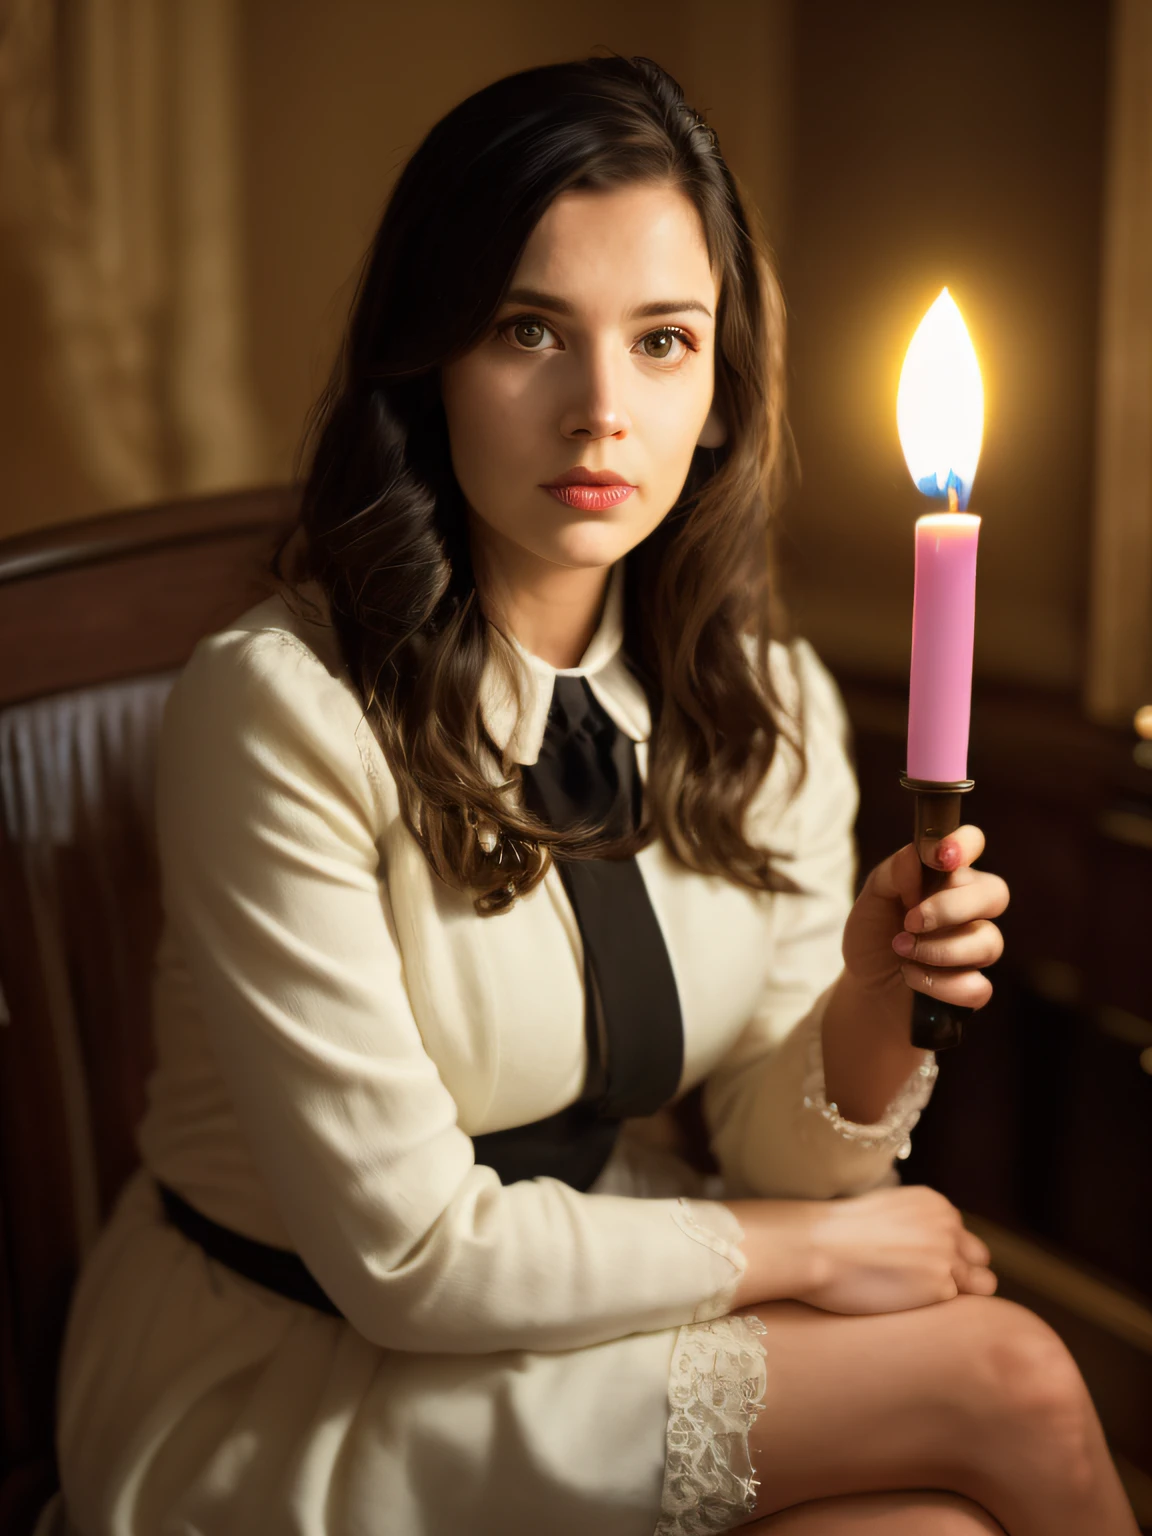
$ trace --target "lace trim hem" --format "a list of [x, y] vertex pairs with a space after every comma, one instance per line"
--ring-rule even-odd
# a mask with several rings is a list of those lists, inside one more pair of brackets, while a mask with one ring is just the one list
[[742, 1314], [684, 1326], [678, 1332], [670, 1374], [666, 1461], [659, 1520], [652, 1536], [705, 1536], [729, 1530], [738, 1520], [755, 1512], [758, 1483], [749, 1448], [749, 1432], [764, 1404], [767, 1356], [758, 1336], [768, 1331], [757, 1316]]
[[827, 1101], [822, 1049], [822, 1017], [818, 1010], [807, 1026], [806, 1068], [802, 1091], [804, 1108], [820, 1115], [841, 1138], [860, 1144], [864, 1150], [891, 1149], [899, 1159], [907, 1158], [911, 1150], [910, 1135], [931, 1095], [938, 1073], [935, 1052], [926, 1050], [921, 1062], [889, 1104], [880, 1120], [868, 1125], [857, 1123], [841, 1115], [836, 1104]]

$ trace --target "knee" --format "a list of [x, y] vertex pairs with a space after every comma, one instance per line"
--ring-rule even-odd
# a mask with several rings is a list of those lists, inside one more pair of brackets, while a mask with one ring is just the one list
[[1050, 1326], [1029, 1310], [1002, 1298], [962, 1298], [980, 1305], [969, 1308], [972, 1334], [972, 1370], [965, 1405], [1010, 1454], [1022, 1456], [1030, 1465], [1048, 1468], [1070, 1492], [1086, 1490], [1095, 1474], [1092, 1453], [1093, 1406], [1079, 1369], [1064, 1343]]

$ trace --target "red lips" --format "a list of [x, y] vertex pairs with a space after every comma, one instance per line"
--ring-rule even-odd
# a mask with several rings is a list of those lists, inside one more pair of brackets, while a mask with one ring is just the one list
[[612, 482], [604, 484], [573, 483], [545, 487], [549, 494], [571, 507], [586, 511], [602, 511], [620, 504], [633, 494], [635, 487], [629, 484]]
[[553, 481], [546, 484], [545, 489], [551, 489], [573, 485], [596, 486], [634, 486], [623, 477], [609, 470], [603, 470], [594, 472], [582, 467], [576, 467], [564, 473]]

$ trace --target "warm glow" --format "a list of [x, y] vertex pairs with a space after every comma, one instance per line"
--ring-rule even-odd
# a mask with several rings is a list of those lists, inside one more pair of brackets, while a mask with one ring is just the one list
[[1134, 720], [1134, 726], [1138, 735], [1147, 740], [1152, 739], [1152, 705], [1144, 705], [1136, 713]]
[[963, 513], [940, 512], [923, 515], [916, 520], [917, 529], [922, 531], [925, 535], [940, 538], [972, 538], [981, 525], [981, 518], [975, 514]]
[[983, 386], [976, 355], [958, 307], [945, 287], [923, 318], [910, 343], [900, 377], [897, 400], [897, 422], [902, 447], [914, 482], [926, 495], [943, 496], [954, 488], [959, 507], [966, 507], [981, 448], [984, 410]]

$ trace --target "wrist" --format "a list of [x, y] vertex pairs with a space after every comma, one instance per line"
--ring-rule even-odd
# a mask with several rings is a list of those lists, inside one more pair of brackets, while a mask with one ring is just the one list
[[875, 1039], [910, 1045], [910, 1029], [913, 994], [898, 968], [880, 982], [867, 980], [855, 974], [845, 964], [834, 987], [835, 1011], [841, 1011], [858, 1019]]
[[723, 1201], [738, 1219], [744, 1234], [741, 1245], [746, 1267], [732, 1302], [732, 1311], [763, 1302], [786, 1299], [802, 1299], [823, 1283], [829, 1262], [814, 1240], [813, 1231], [823, 1202], [807, 1200], [769, 1199]]
[[880, 1120], [895, 1094], [923, 1061], [925, 1052], [911, 1043], [912, 993], [899, 975], [892, 986], [877, 990], [865, 987], [846, 970], [840, 976], [821, 1020], [821, 1049], [826, 1100], [837, 1105], [845, 1119], [867, 1126]]

